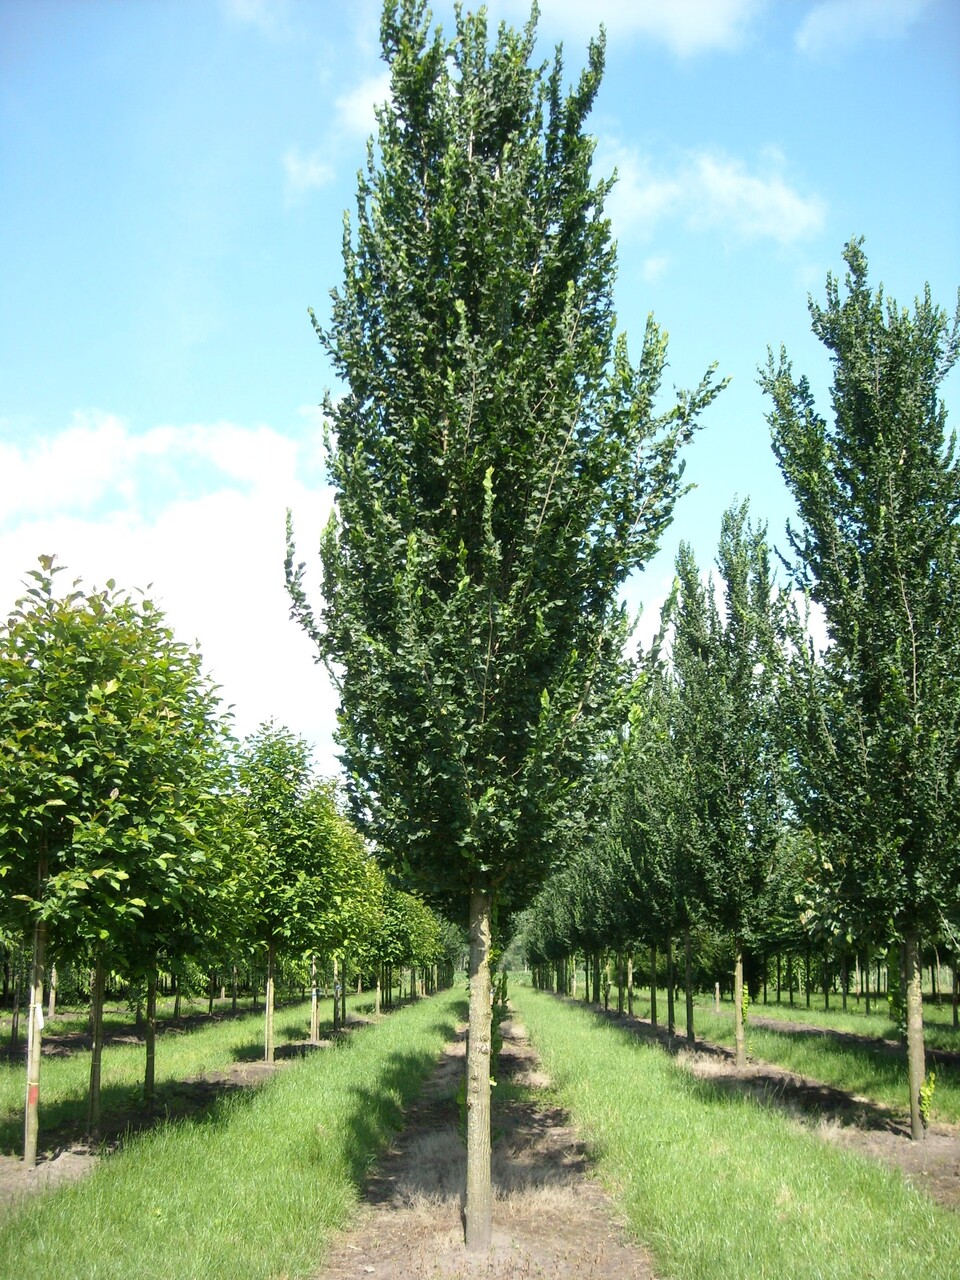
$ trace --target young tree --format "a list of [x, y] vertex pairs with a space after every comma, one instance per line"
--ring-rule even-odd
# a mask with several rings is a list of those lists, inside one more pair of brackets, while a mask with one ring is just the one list
[[680, 589], [672, 659], [678, 686], [676, 717], [678, 750], [686, 756], [695, 792], [703, 895], [709, 917], [732, 936], [734, 945], [736, 1064], [745, 1063], [743, 1012], [743, 946], [766, 913], [768, 883], [774, 862], [781, 819], [781, 787], [774, 730], [776, 678], [781, 659], [778, 637], [777, 607], [764, 533], [750, 528], [745, 504], [732, 508], [723, 516], [718, 561], [723, 593], [719, 607], [711, 579], [704, 585], [689, 547], [682, 543], [677, 562]]
[[317, 332], [347, 390], [326, 405], [336, 446], [330, 462], [338, 502], [322, 548], [325, 604], [321, 620], [312, 618], [290, 548], [287, 573], [295, 611], [340, 679], [340, 739], [354, 797], [381, 849], [433, 898], [469, 902], [471, 949], [471, 1032], [469, 1037], [467, 1243], [472, 1250], [489, 1245], [491, 1197], [489, 1170], [490, 930], [495, 901], [523, 900], [547, 871], [603, 706], [605, 682], [618, 657], [617, 593], [627, 574], [651, 556], [681, 488], [676, 454], [716, 389], [709, 378], [660, 417], [652, 409], [665, 361], [666, 338], [650, 320], [637, 365], [616, 333], [612, 301], [615, 253], [602, 203], [612, 183], [591, 180], [592, 141], [583, 130], [603, 73], [603, 41], [593, 43], [577, 86], [564, 95], [559, 52], [551, 68], [531, 66], [536, 14], [520, 33], [503, 26], [488, 49], [486, 18], [458, 12], [454, 39], [432, 32], [423, 0], [387, 0], [380, 31], [392, 88], [359, 187], [355, 225], [344, 230], [344, 285], [333, 293], [332, 321]]
[[833, 423], [819, 416], [806, 378], [795, 379], [785, 353], [770, 358], [760, 383], [774, 401], [770, 419], [775, 454], [800, 512], [800, 528], [789, 532], [797, 581], [823, 609], [830, 643], [822, 664], [807, 655], [803, 671], [806, 693], [794, 700], [794, 753], [802, 787], [797, 798], [802, 817], [822, 844], [821, 866], [833, 908], [849, 924], [883, 921], [886, 933], [906, 945], [909, 1080], [913, 1137], [923, 1135], [920, 1094], [925, 1072], [920, 984], [920, 940], [956, 926], [960, 872], [960, 468], [937, 388], [958, 357], [960, 306], [952, 323], [926, 292], [911, 314], [869, 287], [862, 241], [853, 239], [844, 249], [846, 296], [829, 274], [825, 307], [809, 302], [813, 331], [831, 353]]
[[[154, 603], [120, 593], [111, 581], [103, 591], [85, 593], [76, 582], [65, 597], [54, 594], [55, 559], [45, 555], [30, 576], [33, 584], [0, 630], [0, 877], [4, 882], [4, 917], [33, 930], [34, 947], [29, 1016], [25, 1159], [29, 1167], [36, 1160], [43, 967], [48, 936], [61, 955], [83, 951], [98, 959], [135, 955], [149, 919], [175, 932], [208, 867], [210, 852], [197, 832], [214, 799], [223, 755], [224, 732], [215, 690], [201, 673], [199, 654], [175, 639]], [[95, 1050], [91, 1072], [91, 1125], [96, 1127], [100, 1060]]]

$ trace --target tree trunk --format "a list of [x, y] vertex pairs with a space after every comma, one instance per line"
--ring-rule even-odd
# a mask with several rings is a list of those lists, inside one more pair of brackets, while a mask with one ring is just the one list
[[829, 963], [828, 954], [825, 950], [823, 960], [823, 979], [824, 1007], [825, 1011], [829, 1009]]
[[627, 957], [627, 1010], [630, 1017], [634, 1016], [634, 983], [633, 960], [632, 948]]
[[616, 952], [617, 980], [618, 986], [617, 1009], [618, 1014], [622, 1016], [625, 1008], [624, 973], [624, 959], [622, 951]]
[[906, 983], [905, 988], [907, 1031], [908, 1075], [910, 1095], [911, 1138], [915, 1140], [925, 1137], [925, 1129], [921, 1111], [921, 1089], [926, 1076], [922, 1008], [922, 983], [919, 939], [916, 932], [911, 932], [906, 935], [905, 952]]
[[793, 961], [793, 953], [788, 954], [787, 969], [787, 975], [789, 995], [789, 1003], [790, 1007], [794, 1007], [794, 984]]
[[378, 965], [376, 969], [375, 998], [375, 1003], [374, 1007], [375, 1015], [380, 1016], [382, 1009], [382, 974], [383, 970], [381, 965]]
[[743, 960], [742, 945], [738, 939], [735, 943], [734, 996], [735, 1036], [736, 1067], [742, 1067], [746, 1066], [745, 1033], [743, 1013]]
[[155, 1103], [156, 1024], [157, 988], [157, 970], [152, 970], [148, 973], [147, 980], [145, 1042], [146, 1055], [144, 1085], [144, 1103], [148, 1116], [153, 1114]]
[[675, 1004], [674, 987], [675, 981], [673, 955], [673, 946], [672, 937], [668, 936], [666, 943], [666, 970], [667, 992], [668, 1024], [668, 1034], [673, 1037], [675, 1030]]
[[465, 1220], [465, 1243], [469, 1252], [487, 1252], [492, 1239], [491, 1122], [490, 1108], [491, 1052], [491, 987], [489, 966], [491, 941], [491, 898], [488, 892], [473, 890], [470, 903], [470, 969], [469, 1024], [466, 1069], [467, 1147], [467, 1174]]
[[232, 967], [232, 1012], [236, 1015], [238, 1006], [238, 971], [235, 963]]
[[952, 1021], [954, 1029], [960, 1026], [960, 975], [957, 968], [958, 961], [955, 956], [952, 963]]
[[782, 985], [781, 980], [782, 976], [781, 955], [779, 949], [776, 954], [776, 1001], [779, 1007], [781, 1000]]
[[172, 984], [174, 991], [174, 1002], [173, 1015], [174, 1019], [180, 1019], [182, 1011], [182, 997], [180, 976], [175, 974], [172, 977]]
[[686, 928], [684, 932], [685, 989], [686, 1001], [686, 1035], [688, 1042], [691, 1046], [695, 1044], [694, 1017], [694, 1006], [692, 982], [692, 949], [690, 929]]
[[805, 953], [805, 977], [806, 999], [806, 1006], [809, 1010], [811, 1006], [811, 961], [810, 948], [808, 944]]
[[657, 949], [655, 944], [651, 944], [650, 951], [650, 963], [651, 969], [650, 980], [651, 1002], [650, 1022], [652, 1028], [657, 1028], [657, 978], [656, 974], [657, 962]]
[[18, 1049], [21, 996], [22, 976], [21, 963], [19, 955], [14, 963], [12, 982], [12, 1017], [9, 1044], [12, 1053]]
[[315, 1046], [319, 1041], [319, 1005], [317, 981], [317, 972], [316, 955], [312, 953], [310, 967], [311, 989], [310, 1034], [310, 1043]]
[[99, 1133], [101, 1107], [100, 1106], [102, 1053], [103, 1045], [103, 1015], [105, 976], [102, 954], [98, 951], [96, 957], [92, 990], [92, 1046], [89, 1081], [87, 1124], [88, 1137], [95, 1138]]
[[275, 986], [275, 952], [274, 943], [272, 937], [268, 944], [265, 996], [264, 1043], [264, 1062], [273, 1063], [275, 1059], [274, 1030]]
[[51, 1021], [55, 1016], [56, 1010], [57, 974], [56, 964], [52, 964], [50, 971], [48, 1000], [47, 1013], [47, 1021]]
[[333, 1030], [334, 1034], [340, 1029], [340, 1004], [339, 975], [338, 958], [334, 956], [332, 962], [333, 998]]
[[340, 1023], [341, 1027], [345, 1027], [347, 1023], [347, 958], [345, 954], [342, 960], [342, 966], [340, 990], [341, 1008]]
[[865, 1003], [865, 1012], [869, 1017], [871, 1010], [870, 987], [870, 961], [869, 948], [866, 948], [864, 954], [863, 979]]
[[24, 1134], [24, 1163], [27, 1169], [35, 1168], [39, 1126], [39, 1087], [43, 1022], [42, 1009], [43, 970], [46, 939], [46, 923], [39, 919], [35, 924], [28, 1010], [27, 1053], [27, 1071]]
[[848, 957], [846, 950], [844, 950], [841, 959], [842, 1010], [847, 1012], [848, 998], [849, 976]]

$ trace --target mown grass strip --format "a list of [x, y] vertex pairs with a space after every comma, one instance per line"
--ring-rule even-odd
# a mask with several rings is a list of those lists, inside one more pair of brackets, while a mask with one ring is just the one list
[[[883, 1046], [861, 1045], [815, 1033], [757, 1026], [747, 1018], [747, 1054], [859, 1096], [864, 1096], [902, 1113], [909, 1111], [906, 1055], [895, 1054]], [[953, 1123], [960, 1122], [960, 1070], [955, 1065], [928, 1063], [928, 1068], [936, 1072], [931, 1119]], [[699, 1009], [694, 1017], [697, 1034], [714, 1043], [733, 1045], [734, 1034], [732, 1018]]]
[[[167, 1025], [158, 1036], [156, 1071], [159, 1113], [163, 1113], [164, 1090], [177, 1082], [214, 1071], [225, 1071], [240, 1061], [258, 1061], [263, 1057], [263, 1009], [234, 1017], [194, 1021], [182, 1027]], [[91, 1051], [75, 1050], [63, 1055], [44, 1055], [41, 1071], [41, 1152], [49, 1145], [49, 1134], [79, 1126], [85, 1122]], [[145, 1066], [145, 1050], [142, 1043], [106, 1044], [102, 1064], [102, 1110], [105, 1126], [112, 1114], [139, 1106]], [[0, 1063], [0, 1151], [9, 1155], [22, 1151], [25, 1068], [22, 1060]], [[276, 1010], [275, 1036], [278, 1047], [308, 1038], [310, 1002], [305, 1001]], [[370, 995], [348, 995], [348, 1010], [354, 1012], [370, 1009]], [[63, 1024], [50, 1024], [54, 1034], [64, 1034]], [[330, 1030], [330, 1020], [321, 1023], [321, 1036]], [[331, 1002], [325, 1000], [323, 1013], [332, 1013]], [[129, 1022], [116, 1028], [129, 1031]]]
[[264, 1087], [222, 1100], [203, 1120], [169, 1124], [131, 1141], [79, 1183], [31, 1198], [0, 1227], [0, 1258], [6, 1273], [24, 1280], [62, 1280], [66, 1276], [83, 1276], [87, 1280], [128, 1280], [136, 1275], [158, 1280], [295, 1280], [317, 1270], [331, 1232], [345, 1221], [372, 1160], [402, 1120], [402, 1108], [416, 1093], [466, 1009], [462, 992], [450, 991], [401, 1009], [378, 1024], [356, 1030], [342, 1043], [286, 1066]]
[[597, 1153], [601, 1173], [620, 1198], [636, 1236], [652, 1251], [658, 1275], [671, 1280], [784, 1280], [954, 1280], [960, 1255], [960, 1219], [909, 1187], [900, 1175], [831, 1146], [773, 1109], [729, 1094], [684, 1072], [663, 1050], [584, 1010], [528, 989], [514, 986], [511, 996], [561, 1097]]

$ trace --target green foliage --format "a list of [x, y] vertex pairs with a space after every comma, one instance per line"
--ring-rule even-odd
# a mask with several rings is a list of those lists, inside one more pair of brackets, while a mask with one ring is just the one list
[[916, 929], [936, 935], [943, 921], [957, 921], [960, 874], [960, 592], [960, 468], [937, 389], [958, 356], [960, 309], [951, 323], [926, 292], [911, 312], [869, 288], [861, 240], [846, 245], [845, 296], [833, 275], [828, 276], [826, 306], [810, 303], [813, 330], [833, 361], [832, 423], [819, 416], [806, 378], [795, 378], [785, 353], [770, 357], [760, 383], [774, 402], [770, 417], [774, 450], [800, 514], [800, 526], [790, 532], [795, 580], [824, 611], [830, 645], [821, 659], [803, 642], [796, 646], [793, 677], [784, 697], [784, 724], [790, 729], [794, 807], [823, 848], [821, 886], [815, 906], [858, 937], [883, 942]]
[[225, 778], [226, 734], [215, 689], [201, 672], [199, 653], [177, 641], [152, 600], [123, 594], [109, 581], [103, 591], [85, 592], [77, 581], [65, 596], [56, 596], [54, 557], [43, 556], [27, 593], [0, 629], [0, 874], [5, 886], [0, 910], [6, 923], [21, 930], [38, 918], [47, 921], [55, 953], [74, 954], [93, 947], [131, 967], [160, 951], [201, 950], [211, 922], [204, 904], [220, 872], [217, 826]]
[[723, 517], [718, 559], [721, 604], [712, 577], [704, 584], [689, 545], [682, 544], [677, 560], [678, 588], [672, 654], [676, 693], [672, 706], [673, 749], [680, 755], [687, 794], [692, 797], [686, 839], [693, 845], [699, 895], [709, 918], [743, 942], [768, 919], [782, 821], [781, 762], [776, 735], [776, 688], [781, 664], [781, 599], [774, 585], [765, 530], [751, 528], [745, 504], [731, 508]]
[[936, 1082], [936, 1073], [932, 1070], [927, 1073], [919, 1091], [919, 1106], [924, 1130], [928, 1128]]
[[355, 808], [385, 855], [433, 897], [458, 899], [472, 889], [522, 901], [583, 819], [577, 790], [600, 732], [615, 721], [609, 694], [618, 677], [624, 621], [617, 594], [628, 573], [651, 556], [681, 490], [678, 451], [716, 391], [709, 376], [662, 414], [653, 408], [665, 364], [666, 338], [651, 320], [636, 365], [614, 328], [612, 289], [615, 253], [603, 205], [611, 183], [590, 178], [593, 143], [583, 130], [603, 73], [603, 42], [593, 43], [577, 86], [564, 94], [559, 53], [551, 68], [533, 67], [534, 21], [518, 32], [502, 27], [490, 48], [485, 15], [457, 14], [454, 39], [432, 32], [421, 0], [386, 3], [380, 35], [392, 85], [343, 241], [344, 285], [334, 292], [331, 325], [316, 330], [347, 390], [328, 401], [337, 510], [322, 543], [325, 606], [319, 620], [311, 613], [291, 545], [287, 569], [294, 609], [340, 681], [340, 739]]

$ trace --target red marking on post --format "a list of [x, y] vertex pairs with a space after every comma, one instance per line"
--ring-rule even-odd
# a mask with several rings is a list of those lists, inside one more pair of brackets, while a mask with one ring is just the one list
[[28, 1105], [32, 1107], [37, 1105], [39, 1097], [39, 1084], [33, 1084], [29, 1086], [28, 1099]]

